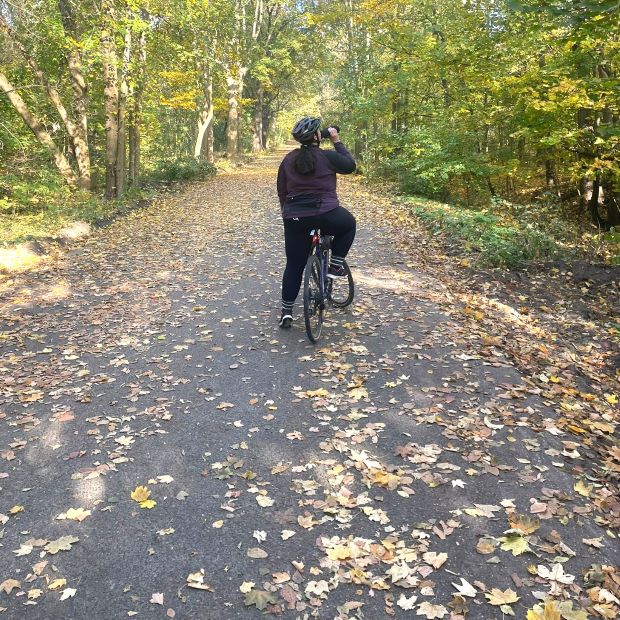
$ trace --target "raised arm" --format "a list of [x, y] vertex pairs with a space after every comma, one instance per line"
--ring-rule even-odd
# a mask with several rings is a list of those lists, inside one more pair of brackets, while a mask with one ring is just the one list
[[331, 167], [333, 168], [336, 173], [345, 174], [349, 174], [355, 171], [356, 167], [356, 163], [352, 155], [342, 142], [336, 142], [334, 145], [335, 150], [327, 150], [323, 151], [327, 158]]
[[341, 141], [338, 132], [334, 127], [330, 127], [329, 130], [331, 140], [334, 145], [334, 151], [329, 150], [323, 151], [328, 159], [330, 165], [336, 173], [345, 174], [349, 174], [355, 171], [356, 167], [356, 163], [352, 155]]

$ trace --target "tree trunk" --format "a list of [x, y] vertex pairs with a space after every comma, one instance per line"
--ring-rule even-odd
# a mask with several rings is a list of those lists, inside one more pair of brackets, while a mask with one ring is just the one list
[[263, 93], [264, 95], [263, 87], [259, 85], [257, 91], [253, 119], [253, 136], [252, 153], [258, 153], [264, 149], [263, 132]]
[[132, 33], [129, 25], [125, 29], [123, 57], [123, 62], [118, 97], [118, 132], [117, 145], [116, 168], [116, 194], [118, 198], [126, 191], [127, 177], [126, 146], [127, 142], [127, 102], [129, 90], [129, 70], [131, 58], [132, 46]]
[[92, 184], [91, 175], [90, 152], [88, 141], [88, 123], [86, 110], [87, 100], [87, 87], [82, 70], [82, 59], [80, 48], [76, 45], [77, 33], [72, 7], [68, 0], [58, 0], [58, 5], [65, 34], [67, 49], [67, 59], [73, 93], [73, 106], [77, 131], [77, 142], [74, 141], [77, 164], [80, 175], [79, 184], [86, 189], [91, 189]]
[[[593, 134], [593, 126], [591, 110], [584, 108], [579, 108], [577, 115], [577, 121], [578, 127], [585, 134], [581, 137], [582, 145], [579, 151], [579, 155], [580, 159], [587, 161], [592, 159], [592, 154], [587, 146], [587, 141], [589, 141], [589, 134]], [[593, 203], [594, 183], [591, 177], [585, 175], [580, 179], [579, 186], [579, 190], [581, 198], [581, 204], [584, 211], [589, 211], [595, 224], [600, 224], [598, 211], [592, 209]], [[598, 203], [598, 185], [596, 191], [596, 199], [594, 202]]]
[[45, 89], [49, 98], [61, 119], [69, 137], [70, 137], [78, 165], [79, 173], [78, 186], [86, 188], [90, 188], [90, 164], [88, 160], [88, 148], [87, 143], [83, 141], [75, 124], [69, 115], [56, 88], [52, 86], [47, 78], [34, 59], [23, 45], [12, 28], [8, 25], [4, 19], [0, 16], [0, 31], [5, 32], [24, 57], [28, 65], [36, 76], [38, 81]]
[[618, 192], [614, 192], [613, 184], [611, 179], [605, 176], [601, 181], [601, 197], [600, 202], [604, 207], [606, 214], [604, 222], [605, 228], [607, 229], [620, 226], [620, 204], [618, 201]]
[[38, 120], [32, 115], [21, 97], [3, 73], [0, 73], [0, 88], [8, 98], [10, 103], [20, 115], [25, 123], [31, 130], [42, 145], [45, 146], [53, 157], [55, 164], [64, 180], [70, 185], [77, 185], [77, 179], [68, 161], [62, 152], [58, 148], [49, 134]]
[[132, 187], [140, 187], [140, 172], [141, 140], [140, 127], [142, 119], [142, 102], [145, 85], [146, 67], [146, 27], [142, 25], [138, 41], [137, 61], [136, 65], [134, 82], [135, 86], [132, 96], [132, 103], [130, 115], [129, 132], [129, 182]]
[[212, 164], [214, 160], [213, 145], [213, 120], [214, 116], [213, 93], [213, 78], [211, 68], [206, 61], [203, 73], [204, 100], [198, 123], [198, 132], [195, 143], [194, 152], [195, 159], [205, 159]]
[[104, 107], [106, 142], [105, 169], [105, 198], [110, 199], [117, 197], [117, 181], [116, 177], [118, 145], [118, 108], [119, 98], [118, 93], [117, 62], [116, 49], [114, 41], [114, 34], [112, 29], [114, 24], [114, 11], [112, 0], [102, 0], [103, 22], [101, 36], [103, 70], [104, 74]]
[[243, 89], [243, 81], [247, 69], [241, 68], [233, 68], [229, 66], [227, 69], [227, 74], [226, 79], [227, 83], [228, 103], [227, 145], [227, 157], [230, 159], [236, 159], [239, 153], [240, 148], [239, 123], [239, 100], [241, 97]]
[[276, 114], [273, 112], [267, 115], [267, 120], [263, 122], [264, 138], [263, 143], [266, 149], [271, 148], [272, 139], [274, 138], [276, 119]]
[[545, 172], [546, 186], [548, 190], [557, 193], [557, 177], [556, 172], [555, 161], [551, 159], [547, 158], [545, 161]]

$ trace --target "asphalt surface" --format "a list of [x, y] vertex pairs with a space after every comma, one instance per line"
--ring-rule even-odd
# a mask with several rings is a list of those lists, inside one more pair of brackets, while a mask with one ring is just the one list
[[[442, 307], [451, 291], [400, 253], [371, 195], [354, 184], [343, 185], [343, 201], [358, 216], [359, 232], [350, 259], [358, 291], [350, 309], [331, 312], [319, 346], [309, 344], [298, 314], [292, 331], [277, 329], [284, 244], [275, 193], [275, 171], [280, 153], [207, 182], [188, 185], [77, 244], [42, 271], [20, 276], [4, 294], [0, 368], [0, 519], [0, 582], [9, 583], [0, 594], [1, 618], [49, 619], [178, 618], [220, 620], [276, 614], [284, 618], [462, 617], [459, 606], [466, 600], [469, 618], [491, 620], [505, 615], [484, 593], [512, 589], [520, 599], [510, 603], [518, 619], [554, 586], [557, 597], [579, 601], [585, 590], [583, 571], [593, 564], [612, 564], [618, 551], [575, 482], [588, 483], [584, 455], [576, 456], [562, 434], [532, 429], [531, 420], [554, 417], [551, 411], [499, 349], [490, 357], [480, 355], [479, 339]], [[530, 549], [517, 555], [499, 546], [514, 512], [535, 519], [534, 530], [516, 538]], [[529, 565], [556, 565], [575, 577], [573, 584], [553, 582], [527, 570]], [[147, 486], [155, 507], [142, 507], [130, 496], [137, 486]], [[474, 586], [475, 596], [453, 599], [461, 577]], [[208, 590], [188, 588], [188, 576], [203, 570]], [[91, 512], [81, 521], [56, 518], [72, 508]], [[58, 553], [49, 543], [64, 536], [80, 539]], [[483, 535], [494, 537], [489, 552], [482, 554], [475, 549]], [[582, 540], [600, 539], [600, 549]], [[247, 557], [257, 547], [265, 557]], [[164, 603], [150, 601], [162, 593]]]

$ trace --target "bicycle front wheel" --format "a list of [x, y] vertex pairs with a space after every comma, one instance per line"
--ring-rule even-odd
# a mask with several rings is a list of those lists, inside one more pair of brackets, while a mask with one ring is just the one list
[[321, 267], [320, 262], [317, 256], [313, 254], [308, 258], [304, 273], [303, 291], [304, 309], [304, 315], [306, 330], [308, 337], [312, 343], [316, 343], [320, 337], [323, 323], [325, 306], [321, 289]]
[[330, 278], [329, 291], [329, 298], [334, 307], [343, 308], [351, 304], [354, 298], [354, 284], [351, 271], [346, 261], [343, 261], [343, 266], [346, 271], [346, 276], [338, 278]]

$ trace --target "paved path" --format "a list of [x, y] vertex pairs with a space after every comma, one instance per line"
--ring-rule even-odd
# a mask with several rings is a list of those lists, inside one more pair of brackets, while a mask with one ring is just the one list
[[[610, 589], [608, 573], [583, 578], [593, 564], [612, 565], [617, 548], [588, 496], [594, 492], [581, 448], [552, 424], [553, 413], [497, 347], [480, 354], [480, 338], [444, 308], [451, 291], [390, 244], [394, 232], [377, 224], [385, 204], [350, 182], [343, 184], [344, 201], [358, 216], [360, 231], [350, 258], [357, 285], [357, 301], [349, 310], [332, 314], [319, 347], [309, 345], [300, 321], [287, 333], [276, 328], [283, 246], [274, 186], [277, 158], [264, 158], [251, 166], [185, 188], [93, 235], [43, 272], [20, 277], [4, 295], [0, 369], [0, 583], [0, 618], [58, 619], [177, 618], [221, 620], [276, 614], [284, 618], [453, 618], [496, 619], [513, 610], [518, 619], [547, 591], [580, 607], [594, 583]], [[547, 433], [534, 425], [546, 419]], [[611, 591], [607, 609], [615, 610]]]

